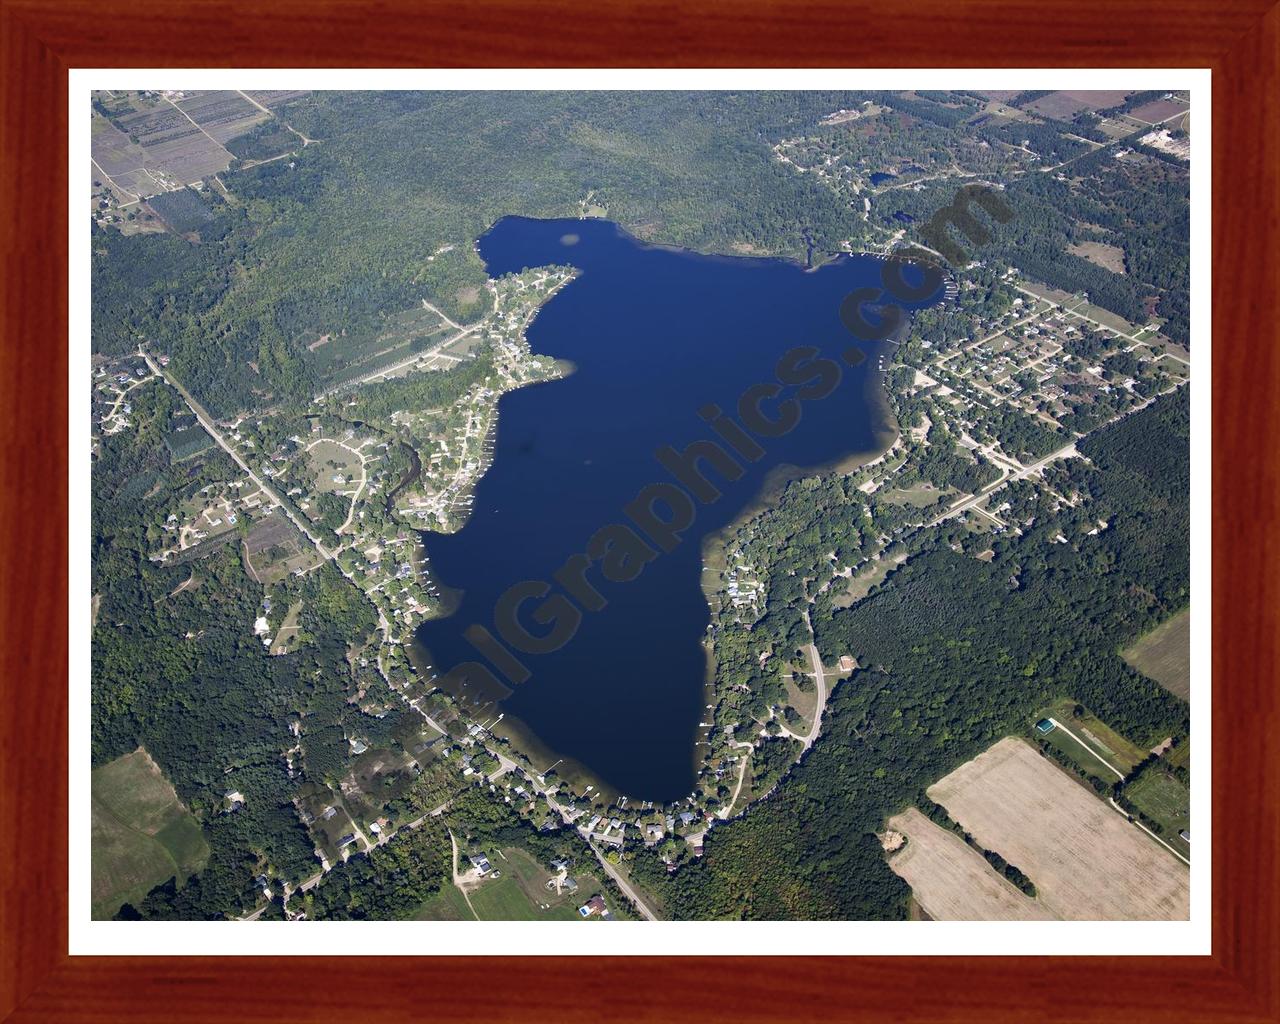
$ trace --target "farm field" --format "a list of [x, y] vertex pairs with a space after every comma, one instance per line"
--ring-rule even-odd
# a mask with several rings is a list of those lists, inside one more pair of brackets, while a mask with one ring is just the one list
[[1178, 613], [1122, 651], [1121, 656], [1136, 670], [1180, 697], [1190, 700], [1190, 644], [1189, 640], [1190, 608]]
[[941, 805], [983, 848], [996, 852], [1023, 871], [1036, 886], [1041, 904], [1053, 915], [1067, 920], [1186, 920], [1189, 913], [1189, 873], [1186, 866], [1102, 800], [1097, 799], [1027, 743], [1010, 736], [928, 788], [928, 796]]
[[1138, 121], [1153, 124], [1158, 123], [1178, 113], [1187, 109], [1188, 105], [1184, 101], [1160, 99], [1149, 103], [1130, 111], [1129, 116]]
[[1126, 93], [1121, 90], [1098, 91], [1082, 90], [1056, 91], [1024, 105], [1025, 109], [1055, 120], [1068, 121], [1081, 111], [1102, 109], [1116, 105], [1122, 101]]
[[270, 119], [270, 115], [262, 111], [250, 101], [235, 91], [223, 90], [191, 93], [176, 102], [177, 106], [200, 126], [201, 130], [220, 144], [246, 132], [259, 123]]
[[246, 90], [246, 94], [258, 103], [270, 109], [282, 106], [309, 94], [309, 90], [286, 90], [262, 91]]
[[141, 901], [152, 888], [175, 876], [180, 884], [204, 866], [210, 851], [197, 820], [181, 805], [174, 790], [142, 747], [94, 770], [91, 776], [92, 911], [94, 919], [109, 919], [123, 904]]
[[914, 806], [887, 821], [889, 828], [907, 836], [906, 846], [889, 856], [888, 866], [910, 885], [916, 902], [934, 920], [964, 921], [979, 920], [1007, 921], [1016, 920], [1050, 920], [1052, 916], [1040, 903], [1024, 894], [995, 871], [979, 853], [958, 836], [930, 820]]

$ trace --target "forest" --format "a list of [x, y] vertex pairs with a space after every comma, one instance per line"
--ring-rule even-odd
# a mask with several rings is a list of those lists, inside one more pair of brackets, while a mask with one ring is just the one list
[[[93, 476], [93, 592], [99, 603], [92, 649], [92, 759], [95, 767], [144, 744], [184, 802], [200, 820], [211, 849], [210, 865], [181, 888], [164, 885], [126, 914], [191, 919], [217, 919], [253, 907], [259, 892], [250, 880], [259, 871], [295, 880], [315, 870], [314, 846], [293, 804], [300, 783], [335, 781], [348, 770], [348, 735], [387, 739], [398, 726], [399, 701], [378, 718], [351, 701], [356, 685], [346, 652], [375, 631], [374, 608], [329, 565], [273, 589], [278, 607], [299, 599], [303, 644], [292, 654], [270, 657], [250, 629], [266, 595], [245, 573], [241, 544], [219, 544], [201, 559], [161, 567], [148, 557], [168, 513], [207, 484], [238, 475], [230, 460], [216, 448], [176, 465], [161, 442], [178, 399], [171, 389], [152, 381], [132, 391], [136, 429], [103, 437]], [[295, 743], [290, 726], [303, 721], [300, 764], [291, 769], [282, 753]], [[381, 685], [388, 705], [393, 697], [377, 675], [360, 679], [361, 687]], [[233, 790], [243, 795], [243, 804], [229, 808], [223, 797]]]
[[[281, 113], [302, 132], [321, 140], [286, 159], [242, 167], [221, 176], [231, 196], [200, 229], [198, 245], [178, 238], [95, 232], [93, 348], [103, 353], [132, 349], [141, 335], [172, 357], [171, 371], [217, 416], [225, 417], [262, 402], [308, 398], [319, 384], [305, 343], [323, 334], [370, 330], [426, 297], [456, 320], [474, 320], [482, 308], [471, 297], [486, 275], [472, 243], [501, 215], [577, 216], [587, 195], [611, 217], [644, 238], [722, 252], [736, 241], [785, 255], [803, 256], [806, 228], [822, 250], [862, 234], [862, 220], [820, 184], [789, 171], [773, 159], [769, 143], [797, 126], [807, 126], [854, 97], [836, 93], [346, 93], [316, 92], [288, 105]], [[244, 156], [274, 149], [266, 128], [243, 140]]]

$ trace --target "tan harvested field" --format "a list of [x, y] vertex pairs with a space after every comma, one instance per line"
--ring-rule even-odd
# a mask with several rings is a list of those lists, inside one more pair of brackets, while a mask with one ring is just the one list
[[916, 902], [934, 920], [990, 921], [1049, 920], [1054, 917], [1038, 902], [1025, 895], [998, 874], [977, 851], [966, 844], [960, 837], [929, 820], [915, 806], [887, 821], [888, 827], [907, 836], [907, 845], [888, 859], [889, 867], [910, 885]]
[[1185, 865], [1115, 810], [1073, 780], [1023, 740], [1011, 737], [1002, 740], [926, 790], [985, 849], [996, 852], [1023, 871], [1037, 887], [1040, 902], [1053, 916], [1070, 920], [1186, 920], [1189, 913], [1189, 872]]
[[1177, 100], [1165, 100], [1161, 99], [1146, 104], [1130, 112], [1131, 117], [1141, 122], [1154, 124], [1162, 122], [1175, 114], [1188, 109], [1188, 104]]

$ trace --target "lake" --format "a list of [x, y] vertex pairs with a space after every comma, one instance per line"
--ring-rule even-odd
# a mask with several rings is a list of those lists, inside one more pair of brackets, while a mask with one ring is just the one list
[[[882, 261], [872, 256], [843, 256], [812, 270], [785, 260], [712, 256], [645, 244], [603, 220], [537, 220], [511, 217], [500, 220], [478, 243], [490, 277], [547, 265], [573, 265], [580, 275], [549, 300], [527, 331], [533, 352], [572, 362], [570, 376], [508, 393], [500, 398], [492, 466], [475, 488], [472, 516], [455, 535], [424, 534], [434, 578], [458, 592], [454, 614], [419, 627], [417, 660], [436, 673], [468, 663], [483, 665], [511, 689], [499, 706], [483, 707], [489, 695], [476, 669], [455, 671], [444, 687], [471, 704], [479, 719], [504, 714], [503, 728], [543, 771], [559, 758], [603, 787], [639, 799], [669, 801], [689, 795], [695, 779], [699, 722], [705, 722], [706, 638], [710, 613], [700, 586], [702, 543], [759, 502], [764, 488], [799, 472], [883, 450], [895, 430], [882, 392], [878, 345], [861, 344], [868, 358], [853, 367], [842, 357], [856, 342], [839, 318], [840, 303], [853, 288], [879, 285]], [[677, 479], [654, 453], [668, 444], [678, 453], [701, 439], [715, 440], [712, 403], [738, 424], [743, 393], [749, 394], [748, 420], [765, 433], [732, 433], [744, 455], [719, 442], [728, 464], [695, 463], [681, 472], [683, 499], [664, 504]], [[513, 637], [483, 657], [462, 633], [476, 624], [501, 639], [494, 611], [504, 593], [525, 597], [513, 614], [498, 616]], [[555, 575], [603, 529], [589, 570]], [[624, 510], [645, 487], [656, 484], [655, 499], [639, 507], [645, 531]], [[814, 346], [820, 352], [788, 363], [774, 379], [785, 353], [799, 346]], [[797, 409], [801, 415], [790, 431], [768, 426]], [[657, 524], [682, 512], [687, 520], [665, 532]]]

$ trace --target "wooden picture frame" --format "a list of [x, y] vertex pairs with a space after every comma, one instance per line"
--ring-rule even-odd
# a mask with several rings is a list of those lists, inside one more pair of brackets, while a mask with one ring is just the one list
[[[1277, 509], [1280, 358], [1275, 353], [1280, 157], [1280, 7], [1263, 2], [971, 2], [861, 6], [818, 0], [680, 6], [507, 1], [482, 6], [283, 0], [269, 5], [2, 0], [0, 42], [5, 78], [0, 210], [4, 223], [4, 342], [0, 350], [1, 480], [0, 553], [0, 836], [0, 1019], [15, 1021], [255, 1021], [360, 1019], [593, 1020], [604, 1014], [628, 1019], [777, 1020], [791, 1019], [1280, 1021], [1277, 760], [1270, 748], [1277, 726]], [[1213, 368], [1213, 770], [1213, 952], [1207, 957], [690, 958], [372, 957], [72, 957], [67, 954], [68, 498], [67, 72], [74, 67], [224, 66], [1037, 67], [1209, 67], [1213, 74]]]

